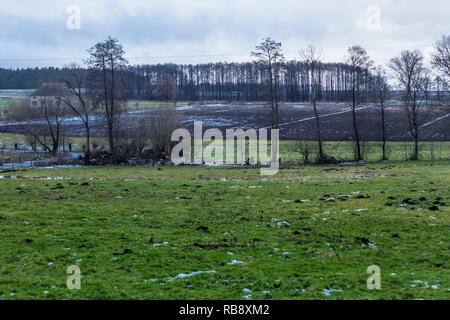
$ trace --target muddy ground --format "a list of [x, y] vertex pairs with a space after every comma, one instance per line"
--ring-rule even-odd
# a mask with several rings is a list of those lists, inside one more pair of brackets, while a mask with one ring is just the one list
[[[204, 130], [211, 128], [219, 128], [223, 132], [230, 128], [270, 128], [271, 123], [270, 112], [270, 107], [261, 103], [244, 103], [236, 104], [216, 103], [214, 104], [187, 104], [178, 106], [177, 109], [182, 127], [187, 127], [192, 133], [194, 121], [202, 121]], [[287, 140], [312, 140], [316, 139], [314, 114], [311, 106], [306, 103], [282, 103], [279, 110], [280, 120], [280, 138]], [[353, 139], [352, 116], [350, 105], [343, 103], [319, 103], [318, 108], [322, 130], [322, 136], [324, 140], [333, 141], [348, 141]], [[421, 116], [419, 120], [422, 126], [421, 141], [450, 141], [450, 108], [446, 106], [435, 106], [427, 112], [426, 117]], [[361, 140], [374, 141], [381, 140], [382, 135], [381, 126], [381, 114], [378, 106], [367, 104], [358, 106], [357, 117]], [[411, 138], [408, 132], [408, 120], [405, 108], [398, 104], [390, 104], [385, 111], [387, 139], [391, 141], [405, 141]], [[66, 120], [66, 136], [83, 136], [83, 126], [75, 117]], [[0, 123], [0, 132], [9, 133], [26, 134], [25, 125], [21, 123]], [[91, 121], [93, 136], [102, 137], [105, 131], [105, 122], [103, 116], [95, 116]], [[153, 115], [155, 111], [150, 109], [140, 112], [131, 112], [124, 114], [125, 123], [129, 126], [140, 117]], [[37, 125], [45, 127], [45, 122]]]

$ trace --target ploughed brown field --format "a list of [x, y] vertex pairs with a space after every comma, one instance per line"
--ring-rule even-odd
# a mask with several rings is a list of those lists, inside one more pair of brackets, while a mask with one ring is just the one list
[[[265, 103], [212, 103], [202, 104], [194, 103], [192, 104], [178, 104], [177, 109], [182, 127], [186, 127], [192, 131], [194, 121], [202, 121], [204, 130], [210, 128], [220, 128], [224, 134], [226, 129], [237, 128], [249, 129], [270, 128], [271, 122], [270, 114], [272, 109]], [[286, 140], [312, 140], [316, 139], [314, 115], [310, 103], [282, 103], [279, 108], [280, 124], [280, 138]], [[319, 103], [318, 108], [322, 129], [323, 140], [332, 141], [348, 141], [353, 139], [353, 134], [351, 105], [347, 103]], [[450, 107], [443, 105], [433, 105], [420, 120], [422, 127], [421, 141], [450, 141]], [[361, 140], [372, 141], [380, 141], [382, 136], [381, 127], [381, 112], [379, 106], [371, 104], [362, 104], [358, 106], [357, 117]], [[408, 130], [408, 121], [406, 109], [400, 104], [389, 104], [385, 110], [387, 139], [391, 141], [403, 141], [411, 139]], [[67, 124], [67, 133], [72, 136], [82, 136], [84, 127], [75, 119], [68, 119]], [[101, 116], [97, 116], [91, 120], [94, 136], [103, 136], [105, 125], [104, 120]], [[2, 123], [0, 127], [0, 132], [9, 133], [26, 133], [22, 124], [8, 124]], [[127, 121], [133, 121], [142, 116], [154, 114], [155, 108], [151, 108], [138, 112], [130, 112], [123, 115]]]

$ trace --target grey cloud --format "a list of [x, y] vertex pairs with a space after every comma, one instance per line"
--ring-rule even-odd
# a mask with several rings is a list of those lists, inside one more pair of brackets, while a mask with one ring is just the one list
[[[122, 1], [114, 0], [94, 1], [90, 0], [56, 1], [45, 0], [23, 1], [3, 0], [0, 15], [3, 25], [0, 31], [1, 58], [48, 58], [48, 61], [23, 60], [11, 61], [0, 60], [0, 66], [6, 67], [44, 65], [60, 66], [68, 62], [57, 58], [81, 58], [86, 56], [86, 50], [109, 35], [119, 38], [130, 57], [147, 56], [159, 56], [159, 58], [137, 60], [131, 62], [170, 62], [196, 63], [206, 60], [236, 59], [238, 57], [200, 57], [206, 55], [249, 53], [263, 36], [270, 36], [282, 42], [289, 58], [294, 58], [296, 53], [309, 42], [323, 48], [328, 60], [342, 59], [345, 47], [357, 43], [370, 48], [386, 48], [369, 51], [379, 63], [386, 62], [396, 51], [388, 48], [394, 46], [416, 46], [432, 43], [450, 30], [450, 4], [447, 0], [415, 1], [397, 0], [299, 1], [280, 0], [276, 1], [262, 0], [195, 0], [191, 1], [171, 0], [134, 0]], [[67, 6], [72, 3], [81, 6], [82, 30], [70, 30], [66, 28]], [[382, 30], [370, 30], [365, 27], [366, 10], [369, 5], [378, 5], [381, 10]], [[199, 57], [166, 58], [160, 56], [193, 56]], [[251, 59], [247, 56], [238, 59]]]

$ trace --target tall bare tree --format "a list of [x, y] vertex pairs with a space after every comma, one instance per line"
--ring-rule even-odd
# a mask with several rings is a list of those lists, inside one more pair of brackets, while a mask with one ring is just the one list
[[68, 67], [64, 68], [64, 72], [62, 82], [64, 87], [65, 95], [59, 98], [68, 108], [72, 112], [78, 117], [83, 124], [85, 129], [86, 147], [84, 161], [86, 165], [90, 165], [90, 126], [89, 119], [90, 115], [93, 111], [93, 105], [83, 88], [85, 84], [85, 72], [77, 64], [73, 64]]
[[271, 112], [272, 128], [278, 128], [279, 124], [279, 116], [278, 111], [279, 107], [278, 103], [279, 75], [284, 60], [284, 56], [281, 51], [281, 43], [274, 41], [269, 37], [264, 39], [260, 45], [256, 46], [256, 51], [250, 53], [251, 55], [257, 58], [257, 62], [268, 75], [269, 95], [269, 102], [271, 106]]
[[92, 81], [92, 85], [90, 89], [94, 92], [101, 103], [105, 114], [107, 125], [107, 132], [113, 164], [118, 164], [118, 156], [115, 142], [116, 130], [116, 121], [120, 111], [120, 107], [125, 99], [123, 92], [124, 82], [123, 73], [127, 67], [128, 63], [124, 56], [125, 52], [122, 46], [117, 39], [109, 37], [103, 42], [98, 43], [87, 52], [91, 55], [86, 62], [91, 72]]
[[432, 54], [432, 58], [431, 62], [433, 66], [442, 76], [445, 81], [447, 86], [450, 86], [450, 35], [443, 35], [441, 40], [437, 41], [435, 46], [435, 50]]
[[424, 64], [424, 55], [418, 50], [411, 51], [409, 50], [405, 50], [401, 52], [400, 56], [392, 58], [390, 61], [389, 66], [394, 72], [395, 76], [404, 92], [403, 99], [407, 113], [408, 119], [408, 126], [409, 132], [413, 138], [415, 146], [411, 160], [418, 160], [419, 156], [419, 137], [421, 126], [426, 119], [426, 113], [430, 110], [427, 110], [424, 101], [428, 93], [426, 91], [429, 86], [430, 80], [427, 76], [427, 71]]
[[[56, 156], [60, 146], [63, 133], [63, 129], [64, 119], [67, 114], [67, 109], [63, 103], [59, 100], [64, 94], [61, 85], [54, 83], [44, 83], [40, 89], [33, 93], [30, 101], [25, 99], [21, 107], [22, 120], [25, 120], [25, 131], [39, 144], [53, 156]], [[47, 142], [47, 137], [50, 137], [50, 142]]]
[[377, 103], [380, 106], [381, 116], [382, 144], [382, 160], [388, 160], [386, 148], [386, 144], [387, 138], [386, 131], [385, 110], [386, 108], [390, 90], [389, 85], [387, 79], [386, 72], [382, 66], [378, 66], [375, 71], [375, 79], [374, 86], [376, 99]]
[[320, 120], [317, 108], [316, 97], [316, 70], [320, 64], [322, 56], [322, 52], [311, 45], [308, 45], [306, 49], [300, 51], [300, 55], [309, 68], [310, 76], [311, 96], [311, 100], [314, 112], [316, 124], [316, 130], [318, 145], [318, 161], [321, 162], [326, 160], [323, 150], [323, 145], [321, 135], [321, 129]]
[[358, 45], [353, 46], [348, 48], [346, 56], [345, 61], [350, 68], [351, 87], [352, 93], [352, 120], [355, 137], [355, 160], [358, 161], [362, 160], [360, 137], [357, 124], [356, 109], [360, 101], [360, 87], [363, 83], [365, 79], [364, 76], [366, 74], [373, 64], [373, 62], [368, 55], [365, 49]]
[[149, 128], [150, 126], [149, 136], [151, 141], [152, 149], [156, 156], [162, 158], [166, 158], [169, 156], [171, 149], [171, 135], [173, 131], [179, 127], [179, 121], [177, 113], [176, 108], [172, 106], [165, 107], [157, 107], [152, 114], [151, 118], [149, 120]]

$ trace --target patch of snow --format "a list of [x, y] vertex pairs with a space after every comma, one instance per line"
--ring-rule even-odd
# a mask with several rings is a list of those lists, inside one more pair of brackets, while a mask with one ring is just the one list
[[432, 288], [436, 290], [437, 289], [440, 287], [440, 284], [435, 284], [437, 285], [432, 285]]
[[332, 294], [330, 293], [337, 292], [341, 292], [344, 290], [340, 289], [324, 289], [323, 293], [325, 296], [329, 296]]
[[286, 221], [281, 221], [283, 222], [278, 222], [277, 225], [279, 227], [285, 226], [289, 226], [290, 224]]
[[340, 165], [349, 165], [358, 164], [362, 164], [366, 163], [362, 160], [358, 161], [352, 162], [342, 162], [338, 164]]
[[159, 244], [161, 243], [157, 243], [153, 244], [153, 247], [156, 247], [165, 245], [169, 245], [169, 243], [167, 242], [162, 242], [164, 243]]
[[[367, 246], [372, 248], [376, 248], [377, 247], [373, 244], [369, 242], [368, 241]], [[362, 246], [365, 247], [366, 247], [366, 244], [363, 243]]]
[[182, 273], [178, 275], [175, 277], [169, 279], [169, 281], [171, 281], [175, 279], [182, 279], [191, 277], [196, 275], [203, 274], [207, 274], [216, 273], [216, 271], [212, 270], [210, 271], [200, 271], [192, 272], [188, 274], [184, 274]]

